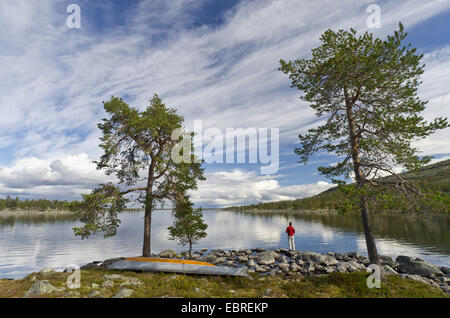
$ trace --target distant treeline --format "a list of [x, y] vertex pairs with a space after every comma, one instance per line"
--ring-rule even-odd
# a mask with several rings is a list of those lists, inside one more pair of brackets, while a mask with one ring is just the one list
[[4, 199], [0, 199], [0, 211], [46, 211], [51, 210], [66, 211], [70, 211], [74, 205], [77, 201], [70, 202], [65, 200], [63, 201], [56, 200], [36, 199], [29, 200], [31, 199], [20, 200], [19, 197], [12, 198], [8, 196]]

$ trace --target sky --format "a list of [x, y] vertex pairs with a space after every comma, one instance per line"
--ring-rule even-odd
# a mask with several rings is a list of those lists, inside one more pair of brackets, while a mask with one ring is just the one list
[[[121, 97], [132, 106], [142, 110], [147, 107], [152, 96], [157, 93], [169, 107], [174, 107], [185, 119], [186, 127], [192, 128], [195, 120], [202, 121], [203, 129], [212, 128], [225, 132], [227, 128], [279, 129], [279, 170], [270, 174], [261, 173], [261, 163], [204, 163], [206, 178], [191, 195], [196, 204], [204, 207], [223, 206], [291, 199], [313, 195], [332, 187], [331, 182], [317, 173], [317, 167], [339, 161], [334, 155], [321, 153], [312, 157], [307, 165], [301, 165], [293, 151], [298, 144], [297, 136], [315, 125], [317, 121], [307, 104], [299, 99], [300, 92], [290, 87], [289, 78], [278, 70], [280, 59], [289, 60], [308, 57], [324, 31], [353, 28], [362, 33], [368, 31], [382, 38], [393, 33], [401, 20], [409, 34], [406, 41], [416, 47], [426, 65], [418, 95], [429, 102], [422, 115], [427, 121], [439, 116], [450, 117], [450, 1], [387, 0], [378, 2], [357, 0], [334, 1], [274, 0], [140, 0], [124, 1], [2, 0], [0, 7], [0, 197], [39, 198], [77, 200], [101, 183], [115, 180], [97, 169], [93, 163], [102, 153], [98, 146], [100, 134], [97, 125], [105, 115], [102, 104], [113, 95]], [[415, 143], [423, 155], [433, 155], [436, 161], [450, 158], [450, 128]], [[71, 3], [80, 7], [80, 28], [69, 28], [66, 22], [73, 12], [66, 9]], [[367, 20], [372, 13], [366, 10], [374, 2], [380, 7], [380, 28], [369, 27]]]

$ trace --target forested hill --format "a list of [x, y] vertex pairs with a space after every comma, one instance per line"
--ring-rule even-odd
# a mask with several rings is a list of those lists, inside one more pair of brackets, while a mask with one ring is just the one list
[[[226, 208], [225, 210], [231, 210], [246, 211], [255, 210], [266, 211], [289, 210], [297, 211], [328, 210], [334, 210], [337, 204], [341, 202], [344, 195], [336, 186], [319, 194], [311, 197], [293, 200], [254, 204], [243, 206], [235, 206]], [[400, 175], [405, 179], [413, 182], [421, 188], [429, 191], [433, 191], [440, 194], [448, 199], [450, 196], [450, 160], [445, 160], [433, 164], [422, 167], [417, 174], [409, 173], [401, 173]], [[394, 177], [386, 177], [382, 179], [388, 179]]]

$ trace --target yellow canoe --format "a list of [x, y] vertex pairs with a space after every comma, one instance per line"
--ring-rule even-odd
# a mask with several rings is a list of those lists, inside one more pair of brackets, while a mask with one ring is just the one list
[[161, 258], [141, 257], [131, 257], [129, 258], [125, 258], [125, 260], [132, 261], [140, 262], [161, 263], [185, 264], [195, 265], [210, 266], [215, 266], [215, 265], [208, 263], [199, 261], [191, 260], [179, 259]]

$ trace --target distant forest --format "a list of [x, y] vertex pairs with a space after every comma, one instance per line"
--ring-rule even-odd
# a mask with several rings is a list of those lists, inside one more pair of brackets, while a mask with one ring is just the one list
[[0, 199], [0, 211], [41, 211], [56, 210], [60, 211], [67, 210], [71, 210], [75, 202], [63, 201], [55, 200], [37, 199], [29, 200], [31, 199], [20, 200], [19, 197], [12, 198], [8, 196], [4, 199]]
[[[310, 197], [292, 200], [253, 204], [242, 206], [234, 206], [226, 208], [225, 210], [245, 211], [325, 211], [339, 211], [340, 207], [348, 203], [346, 196], [338, 187], [334, 187], [317, 195]], [[402, 173], [403, 178], [413, 183], [425, 193], [430, 196], [439, 196], [439, 200], [442, 204], [436, 207], [431, 211], [423, 211], [425, 212], [450, 213], [450, 160], [446, 160], [431, 165], [425, 166], [419, 170], [419, 174], [406, 173]], [[394, 205], [400, 202], [399, 198], [390, 193], [391, 197], [390, 201], [394, 204], [390, 206], [384, 206], [373, 211], [383, 211], [410, 212], [408, 211], [403, 211], [400, 204]], [[386, 177], [385, 180], [388, 181], [390, 177]], [[387, 198], [390, 194], [384, 194]], [[359, 211], [355, 207], [354, 212]]]

